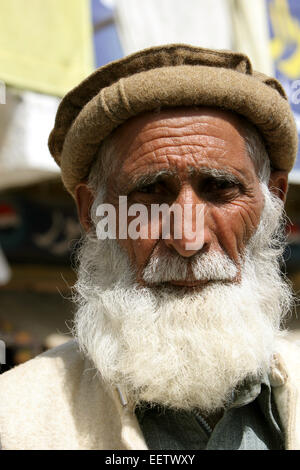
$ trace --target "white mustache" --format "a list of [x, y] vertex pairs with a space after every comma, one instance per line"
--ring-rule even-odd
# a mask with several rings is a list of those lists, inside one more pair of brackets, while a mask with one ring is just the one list
[[[143, 273], [143, 280], [148, 283], [157, 283], [175, 281], [187, 281], [191, 280], [204, 281], [233, 281], [237, 275], [238, 269], [234, 262], [228, 256], [224, 254], [213, 252], [215, 253], [206, 253], [197, 255], [191, 260], [187, 259], [175, 254], [160, 256], [155, 255], [151, 257]], [[189, 275], [192, 271], [193, 279]]]

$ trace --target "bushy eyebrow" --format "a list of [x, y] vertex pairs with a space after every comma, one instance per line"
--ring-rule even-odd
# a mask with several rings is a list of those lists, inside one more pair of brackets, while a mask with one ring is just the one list
[[216, 180], [220, 180], [228, 182], [237, 184], [238, 185], [242, 185], [243, 183], [239, 178], [230, 171], [225, 169], [220, 169], [204, 167], [194, 167], [190, 166], [188, 169], [189, 175], [194, 176], [204, 176], [202, 175], [208, 176]]
[[128, 191], [136, 190], [139, 188], [157, 183], [164, 177], [173, 177], [177, 175], [176, 171], [164, 169], [165, 170], [154, 171], [156, 172], [150, 172], [140, 175], [136, 176], [132, 175], [127, 179], [125, 191], [130, 192]]

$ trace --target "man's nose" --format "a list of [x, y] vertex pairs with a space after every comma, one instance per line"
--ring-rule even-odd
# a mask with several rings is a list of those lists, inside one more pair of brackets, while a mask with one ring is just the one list
[[211, 235], [206, 223], [206, 213], [205, 215], [206, 204], [196, 193], [192, 187], [184, 187], [171, 207], [171, 217], [169, 238], [164, 240], [165, 245], [170, 249], [175, 250], [180, 255], [184, 257], [190, 257], [199, 252], [208, 249], [211, 242]]

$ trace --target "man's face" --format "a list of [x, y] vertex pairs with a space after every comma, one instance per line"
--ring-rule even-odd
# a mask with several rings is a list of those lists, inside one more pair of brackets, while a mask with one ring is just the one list
[[[104, 379], [110, 384], [123, 384], [135, 402], [142, 400], [185, 409], [199, 408], [208, 412], [221, 408], [228, 402], [234, 389], [245, 379], [268, 371], [281, 319], [290, 305], [290, 290], [281, 277], [278, 262], [284, 247], [279, 241], [283, 204], [272, 192], [285, 194], [286, 175], [272, 173], [270, 185], [276, 190], [271, 192], [264, 183], [260, 183], [256, 171], [245, 147], [243, 128], [238, 119], [229, 113], [202, 108], [198, 110], [179, 109], [144, 115], [130, 120], [116, 131], [114, 158], [104, 201], [102, 186], [95, 193], [85, 184], [78, 185], [77, 200], [80, 218], [87, 231], [93, 230], [84, 240], [79, 257], [78, 281], [75, 287], [78, 294], [78, 310], [75, 316], [75, 335], [81, 347], [92, 360]], [[128, 206], [139, 203], [149, 207], [153, 204], [180, 205], [190, 204], [204, 206], [204, 241], [200, 248], [193, 251], [187, 250], [185, 237], [177, 240], [171, 230], [171, 239], [151, 239], [151, 235], [145, 239], [98, 239], [93, 236], [98, 222], [96, 207], [101, 202], [112, 203], [118, 212], [119, 196], [128, 196]], [[152, 225], [154, 221], [148, 217], [143, 232]]]
[[[196, 252], [225, 254], [238, 266], [245, 247], [258, 226], [263, 206], [263, 197], [254, 165], [246, 150], [242, 126], [232, 113], [203, 108], [199, 110], [181, 109], [163, 111], [158, 114], [149, 113], [132, 119], [123, 125], [116, 131], [118, 142], [115, 169], [108, 180], [106, 202], [114, 204], [118, 213], [119, 196], [128, 196], [128, 206], [138, 203], [150, 208], [152, 204], [179, 204], [183, 209], [185, 204], [200, 205], [204, 208], [204, 235], [203, 246], [198, 250], [187, 250], [184, 232], [181, 239], [176, 239], [171, 229], [170, 239], [132, 239], [118, 240], [128, 254], [132, 264], [136, 269], [138, 282], [144, 283], [142, 276], [144, 269], [152, 255], [159, 257], [175, 253], [186, 259], [192, 257]], [[188, 279], [176, 280], [169, 283], [190, 287], [201, 286], [204, 282], [195, 280], [191, 275]], [[148, 223], [148, 234], [152, 222], [149, 216]], [[191, 220], [193, 227], [195, 222]]]

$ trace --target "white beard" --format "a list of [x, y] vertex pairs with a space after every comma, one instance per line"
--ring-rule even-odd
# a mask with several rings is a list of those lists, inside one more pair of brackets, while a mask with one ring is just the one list
[[[214, 282], [197, 292], [175, 290], [169, 287], [140, 287], [135, 280], [135, 273], [130, 265], [128, 257], [115, 240], [100, 241], [87, 238], [84, 242], [79, 255], [80, 264], [78, 281], [76, 285], [78, 309], [74, 321], [74, 334], [81, 348], [90, 358], [105, 381], [112, 385], [122, 385], [135, 402], [146, 401], [183, 409], [199, 408], [205, 412], [212, 412], [224, 406], [239, 383], [249, 377], [255, 377], [268, 372], [277, 336], [283, 334], [279, 329], [282, 318], [290, 308], [292, 291], [280, 275], [278, 259], [282, 253], [283, 243], [273, 235], [278, 232], [282, 213], [282, 203], [263, 186], [265, 197], [265, 206], [258, 230], [249, 243], [243, 256], [242, 279], [240, 283]], [[201, 270], [201, 255], [197, 261], [202, 277], [207, 265], [217, 277], [218, 265], [221, 273], [218, 279], [232, 279], [234, 272], [231, 260], [212, 254], [210, 262], [206, 258]], [[157, 275], [158, 264], [153, 261], [145, 276]], [[178, 267], [178, 259], [173, 265]]]

